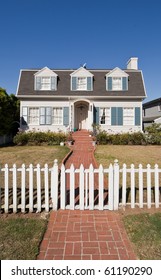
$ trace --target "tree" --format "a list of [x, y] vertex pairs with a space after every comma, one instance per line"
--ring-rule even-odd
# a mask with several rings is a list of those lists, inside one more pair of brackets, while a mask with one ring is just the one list
[[0, 89], [0, 135], [10, 134], [15, 135], [18, 129], [19, 125], [19, 116], [20, 108], [19, 101], [15, 95], [14, 94], [8, 95], [5, 89], [1, 88]]

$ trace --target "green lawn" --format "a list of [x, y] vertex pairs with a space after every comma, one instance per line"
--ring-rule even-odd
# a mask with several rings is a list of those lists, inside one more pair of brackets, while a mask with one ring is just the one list
[[39, 252], [39, 246], [41, 241], [47, 225], [47, 221], [39, 218], [22, 218], [15, 215], [14, 218], [9, 217], [4, 219], [3, 215], [0, 215], [0, 260], [35, 260]]
[[123, 220], [124, 222], [125, 227], [131, 241], [134, 245], [135, 251], [139, 259], [144, 260], [160, 260], [161, 258], [161, 213], [149, 214], [150, 213], [143, 214], [131, 215], [125, 216]]

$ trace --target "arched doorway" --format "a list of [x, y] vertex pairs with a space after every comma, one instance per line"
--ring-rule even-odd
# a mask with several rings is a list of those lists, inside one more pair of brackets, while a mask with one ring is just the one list
[[79, 130], [82, 129], [88, 129], [88, 115], [89, 107], [89, 103], [85, 101], [79, 101], [75, 103], [75, 122], [74, 127]]

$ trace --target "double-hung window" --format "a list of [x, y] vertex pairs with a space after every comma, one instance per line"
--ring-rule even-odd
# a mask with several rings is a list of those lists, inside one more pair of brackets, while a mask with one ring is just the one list
[[45, 90], [43, 91], [49, 90], [53, 91], [57, 90], [57, 77], [55, 76], [56, 77], [52, 76], [54, 77], [50, 76], [37, 76], [39, 77], [35, 77], [35, 90]]
[[51, 125], [51, 120], [52, 108], [50, 107], [40, 107], [40, 125]]
[[63, 109], [59, 107], [56, 107], [52, 109], [52, 124], [57, 125], [62, 125], [63, 123]]
[[115, 90], [113, 91], [118, 90], [122, 90], [122, 79], [119, 77], [113, 77], [112, 80], [112, 90]]
[[111, 113], [110, 108], [106, 108], [108, 107], [104, 108], [100, 108], [99, 113], [100, 116], [98, 117], [100, 118], [99, 123], [102, 124], [110, 125], [111, 123]]
[[32, 125], [39, 125], [39, 108], [35, 107], [29, 107], [28, 110], [28, 123]]
[[87, 88], [87, 78], [85, 77], [78, 77], [77, 80], [77, 90], [86, 90]]
[[123, 124], [126, 125], [134, 125], [134, 108], [130, 108], [130, 107], [128, 108], [123, 108]]

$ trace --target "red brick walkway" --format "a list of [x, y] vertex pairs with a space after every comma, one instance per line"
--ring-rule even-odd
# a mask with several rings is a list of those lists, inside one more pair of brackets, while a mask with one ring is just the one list
[[[56, 260], [86, 260], [84, 259], [93, 260], [103, 260], [119, 259], [123, 260], [128, 259], [137, 259], [130, 243], [121, 219], [121, 215], [117, 212], [105, 210], [106, 211], [90, 210], [59, 210], [55, 212], [51, 212], [47, 230], [40, 247], [40, 253], [37, 259]], [[73, 163], [76, 168], [79, 168], [81, 162], [87, 169], [92, 162], [94, 167], [98, 167], [93, 155], [94, 149], [92, 145], [92, 141], [87, 132], [76, 132], [73, 136], [75, 139], [75, 144], [73, 147], [73, 153], [66, 163], [67, 169]]]

